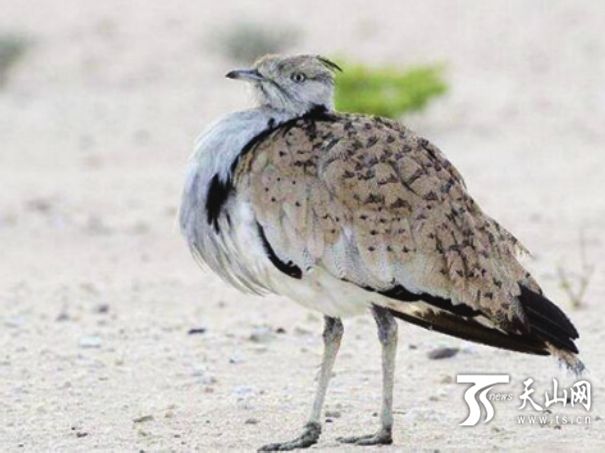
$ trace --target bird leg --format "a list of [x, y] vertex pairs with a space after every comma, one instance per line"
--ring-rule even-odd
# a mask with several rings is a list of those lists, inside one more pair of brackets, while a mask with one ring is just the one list
[[393, 416], [392, 411], [395, 362], [397, 345], [397, 324], [395, 319], [387, 309], [374, 305], [372, 307], [372, 313], [377, 324], [379, 340], [382, 346], [382, 370], [383, 384], [382, 393], [381, 426], [377, 433], [363, 436], [358, 436], [342, 438], [338, 438], [339, 442], [363, 445], [392, 444], [392, 436]]
[[321, 413], [327, 389], [331, 376], [334, 363], [339, 349], [342, 336], [344, 330], [343, 325], [340, 319], [325, 316], [325, 325], [323, 333], [324, 349], [322, 363], [314, 401], [311, 416], [304, 428], [302, 435], [294, 440], [286, 442], [269, 444], [260, 448], [259, 451], [285, 451], [309, 447], [317, 442], [321, 433], [321, 422], [320, 424]]

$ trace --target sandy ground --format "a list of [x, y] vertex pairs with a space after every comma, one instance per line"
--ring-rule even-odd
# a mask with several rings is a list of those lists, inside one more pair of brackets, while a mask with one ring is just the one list
[[[0, 93], [0, 451], [186, 451], [251, 450], [267, 442], [296, 436], [310, 409], [314, 377], [321, 356], [321, 316], [284, 299], [243, 296], [194, 264], [174, 224], [184, 167], [196, 134], [214, 117], [246, 106], [246, 89], [222, 77], [234, 64], [213, 50], [212, 34], [242, 18], [293, 24], [304, 32], [296, 51], [344, 55], [367, 62], [447, 62], [451, 92], [423, 114], [407, 119], [414, 127], [439, 145], [460, 169], [476, 199], [535, 252], [526, 262], [549, 294], [569, 313], [582, 335], [579, 345], [593, 385], [592, 411], [557, 407], [552, 413], [591, 415], [589, 425], [520, 426], [517, 419], [522, 380], [533, 377], [538, 401], [553, 379], [573, 383], [553, 360], [497, 351], [401, 324], [395, 403], [395, 444], [379, 451], [410, 450], [605, 451], [604, 421], [605, 275], [600, 258], [604, 255], [605, 33], [605, 4], [601, 1], [391, 1], [220, 2], [158, 1], [4, 0], [0, 6], [0, 31], [26, 33], [35, 43]], [[379, 350], [371, 317], [345, 320], [345, 338], [325, 407], [329, 412], [321, 441], [314, 449], [341, 449], [336, 436], [375, 430], [380, 393]], [[515, 394], [515, 401], [497, 403], [494, 421], [467, 429], [458, 426], [468, 413], [455, 375], [464, 372], [509, 373], [512, 382], [498, 391]], [[583, 308], [573, 310], [557, 276], [557, 267], [580, 271], [580, 232], [585, 236], [588, 261], [596, 266]], [[442, 346], [461, 347], [461, 352], [450, 359], [430, 360], [426, 353]]]

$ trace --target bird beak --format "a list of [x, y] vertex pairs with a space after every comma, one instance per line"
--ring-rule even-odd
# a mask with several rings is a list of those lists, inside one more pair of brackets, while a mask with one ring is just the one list
[[226, 74], [226, 77], [231, 79], [253, 81], [263, 81], [264, 78], [257, 69], [244, 69], [240, 70], [236, 70], [232, 71]]

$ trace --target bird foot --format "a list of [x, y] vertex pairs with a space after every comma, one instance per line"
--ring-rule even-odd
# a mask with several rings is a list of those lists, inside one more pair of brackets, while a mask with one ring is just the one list
[[383, 428], [374, 434], [366, 435], [362, 436], [342, 437], [337, 438], [338, 441], [342, 443], [353, 444], [361, 446], [380, 445], [388, 445], [393, 443], [391, 431], [392, 430]]
[[321, 433], [321, 427], [320, 423], [314, 422], [310, 422], [305, 425], [304, 430], [301, 436], [291, 441], [280, 443], [274, 443], [265, 445], [257, 451], [288, 451], [298, 449], [307, 448], [316, 443], [317, 443]]

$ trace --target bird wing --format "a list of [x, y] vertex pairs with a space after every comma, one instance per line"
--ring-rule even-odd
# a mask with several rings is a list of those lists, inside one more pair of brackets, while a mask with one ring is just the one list
[[[523, 287], [532, 294], [541, 295], [541, 289], [516, 259], [523, 247], [511, 234], [483, 212], [468, 193], [461, 175], [440, 151], [427, 140], [413, 133], [398, 122], [376, 117], [346, 114], [329, 114], [318, 117], [303, 117], [267, 135], [239, 162], [235, 180], [248, 194], [263, 236], [275, 258], [305, 272], [319, 266], [338, 278], [398, 301], [401, 307], [408, 301], [422, 300], [432, 309], [429, 324], [435, 325], [436, 312], [467, 320], [481, 315], [500, 331], [521, 334], [528, 333], [536, 318], [549, 318], [539, 306], [535, 316], [521, 302]], [[556, 332], [567, 348], [576, 330], [558, 308], [544, 298], [556, 311]], [[397, 311], [397, 303], [389, 306]]]

